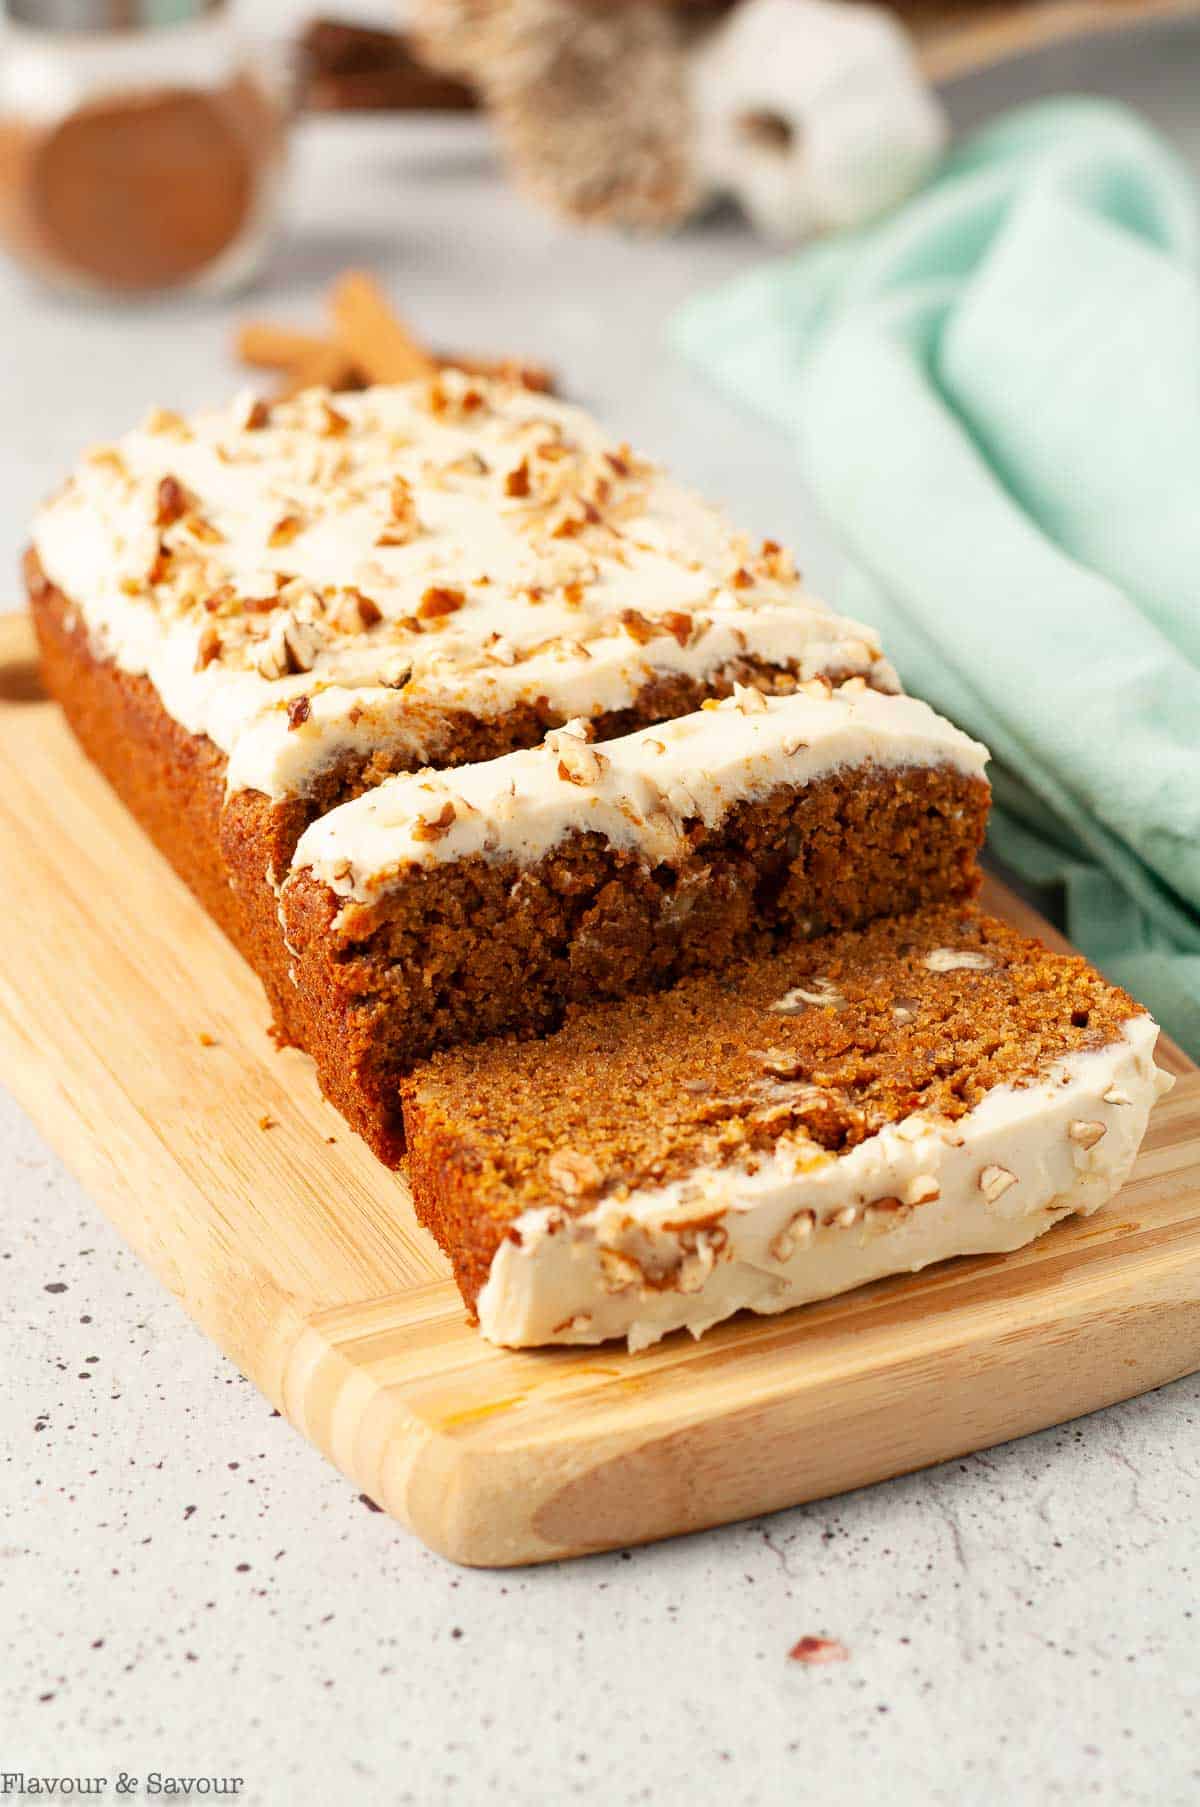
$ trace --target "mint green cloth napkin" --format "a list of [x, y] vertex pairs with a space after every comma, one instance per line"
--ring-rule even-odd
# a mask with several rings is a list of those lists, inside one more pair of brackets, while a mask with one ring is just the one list
[[765, 267], [689, 305], [672, 326], [677, 345], [739, 399], [787, 427], [849, 560], [839, 606], [878, 627], [908, 687], [991, 746], [996, 802], [990, 841], [999, 857], [1034, 886], [1062, 886], [1071, 939], [1150, 1007], [1170, 1032], [1200, 1057], [1200, 295], [1195, 197], [1172, 153], [1136, 118], [1104, 102], [1067, 99], [1009, 114], [961, 146], [923, 194], [878, 225]]

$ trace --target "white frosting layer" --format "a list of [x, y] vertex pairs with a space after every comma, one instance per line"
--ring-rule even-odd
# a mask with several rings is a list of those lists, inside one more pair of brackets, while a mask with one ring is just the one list
[[999, 1252], [1018, 1248], [1070, 1213], [1095, 1211], [1128, 1177], [1154, 1103], [1174, 1082], [1152, 1062], [1158, 1026], [1141, 1014], [1111, 1046], [1057, 1061], [1030, 1085], [999, 1087], [953, 1125], [914, 1114], [836, 1158], [805, 1138], [787, 1137], [760, 1163], [699, 1171], [686, 1180], [602, 1202], [578, 1217], [552, 1206], [526, 1211], [513, 1225], [519, 1238], [502, 1240], [477, 1303], [481, 1330], [491, 1341], [510, 1346], [562, 1343], [591, 1344], [622, 1335], [635, 1350], [682, 1326], [697, 1335], [741, 1308], [770, 1314], [959, 1254]]
[[[301, 791], [338, 752], [397, 745], [418, 764], [438, 755], [437, 727], [449, 710], [495, 719], [520, 702], [539, 702], [565, 719], [625, 708], [657, 673], [706, 678], [742, 657], [797, 669], [800, 676], [865, 674], [877, 688], [898, 688], [871, 630], [830, 613], [805, 594], [787, 555], [770, 543], [757, 551], [716, 511], [604, 436], [589, 415], [518, 387], [449, 373], [438, 381], [331, 398], [318, 391], [273, 409], [266, 425], [248, 403], [188, 421], [161, 414], [114, 445], [91, 453], [67, 487], [38, 514], [32, 538], [46, 576], [79, 608], [97, 651], [130, 673], [149, 676], [169, 713], [190, 732], [208, 735], [229, 758], [228, 785], [280, 797]], [[304, 696], [307, 718], [289, 723], [288, 704]], [[164, 478], [181, 487], [163, 500]]]
[[570, 833], [600, 832], [611, 845], [639, 849], [654, 863], [678, 856], [684, 824], [698, 819], [712, 827], [734, 806], [784, 785], [798, 789], [840, 768], [948, 765], [981, 777], [988, 752], [917, 699], [875, 693], [856, 679], [831, 694], [822, 681], [812, 681], [815, 693], [768, 699], [743, 690], [714, 707], [592, 747], [582, 721], [551, 732], [544, 746], [445, 773], [400, 774], [312, 823], [298, 844], [292, 869], [306, 868], [341, 896], [367, 897], [409, 868], [481, 855], [528, 864], [544, 856]]

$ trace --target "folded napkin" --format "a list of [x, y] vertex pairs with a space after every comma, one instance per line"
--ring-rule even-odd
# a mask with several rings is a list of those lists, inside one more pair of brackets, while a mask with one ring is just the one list
[[922, 195], [875, 227], [773, 264], [689, 305], [672, 328], [679, 347], [738, 397], [793, 432], [805, 470], [848, 555], [840, 606], [878, 626], [908, 686], [992, 747], [996, 804], [990, 841], [998, 857], [1034, 886], [1062, 886], [1070, 937], [1200, 1057], [1200, 292], [1195, 197], [1173, 154], [1136, 118], [1104, 102], [1073, 100], [1040, 104], [1007, 116], [957, 149]]

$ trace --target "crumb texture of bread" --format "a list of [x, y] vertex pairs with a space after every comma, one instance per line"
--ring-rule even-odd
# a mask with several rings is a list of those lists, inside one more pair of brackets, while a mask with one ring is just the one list
[[333, 1063], [324, 1083], [384, 1103], [409, 1067], [436, 1049], [511, 1031], [535, 1037], [554, 1031], [572, 1005], [661, 989], [694, 972], [709, 971], [770, 950], [782, 940], [860, 925], [882, 914], [908, 911], [929, 897], [957, 901], [974, 895], [988, 792], [983, 782], [940, 767], [841, 773], [799, 791], [781, 787], [761, 800], [739, 805], [713, 830], [694, 823], [673, 862], [652, 863], [594, 833], [575, 835], [531, 866], [473, 856], [449, 865], [416, 869], [373, 904], [346, 903], [301, 871], [283, 889], [283, 911], [298, 992], [310, 1021], [322, 1022], [318, 1059]]
[[[1027, 1088], [1056, 1063], [1117, 1047], [1131, 1020], [1148, 1021], [1135, 1002], [1077, 957], [1055, 953], [969, 906], [948, 904], [826, 936], [691, 978], [649, 998], [575, 1008], [557, 1034], [537, 1046], [514, 1038], [437, 1054], [402, 1084], [413, 1187], [419, 1213], [452, 1259], [465, 1297], [476, 1301], [503, 1240], [524, 1215], [551, 1210], [568, 1222], [649, 1192], [685, 1187], [699, 1174], [743, 1173], [795, 1143], [804, 1160], [837, 1162], [913, 1115], [952, 1128], [1000, 1090]], [[703, 1221], [704, 1193], [686, 1207]]]
[[337, 1066], [326, 1083], [385, 1100], [409, 1066], [435, 1049], [501, 1033], [546, 1034], [573, 1003], [654, 990], [777, 944], [975, 893], [989, 792], [982, 774], [986, 751], [912, 698], [875, 695], [858, 679], [837, 688], [815, 679], [803, 694], [769, 700], [747, 688], [692, 715], [615, 740], [592, 744], [583, 720], [548, 735], [544, 746], [483, 764], [394, 778], [323, 817], [301, 838], [279, 896], [295, 983]]

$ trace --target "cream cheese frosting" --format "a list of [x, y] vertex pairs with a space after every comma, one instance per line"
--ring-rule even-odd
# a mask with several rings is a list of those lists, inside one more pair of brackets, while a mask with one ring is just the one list
[[842, 768], [950, 765], [971, 776], [982, 776], [988, 751], [914, 698], [878, 694], [854, 678], [836, 689], [815, 678], [799, 694], [771, 698], [739, 685], [732, 697], [684, 717], [593, 746], [581, 719], [549, 733], [543, 746], [449, 771], [401, 774], [327, 813], [308, 828], [297, 845], [292, 871], [307, 870], [341, 896], [367, 900], [411, 869], [479, 855], [529, 864], [543, 857], [570, 833], [597, 832], [612, 846], [638, 849], [654, 864], [679, 854], [685, 825], [699, 819], [711, 828], [735, 806], [784, 785], [797, 789]]
[[1153, 1105], [1174, 1083], [1152, 1060], [1158, 1026], [1139, 1014], [1112, 1044], [1050, 1063], [1030, 1084], [996, 1086], [970, 1113], [952, 1123], [915, 1113], [836, 1157], [803, 1136], [786, 1136], [756, 1165], [713, 1167], [666, 1185], [607, 1200], [576, 1216], [552, 1205], [524, 1211], [500, 1244], [476, 1303], [481, 1330], [492, 1342], [517, 1347], [549, 1343], [591, 1344], [622, 1336], [635, 1351], [684, 1326], [696, 1336], [742, 1308], [769, 1315], [892, 1274], [917, 1270], [954, 1255], [1000, 1252], [1019, 1248], [1071, 1213], [1092, 1213], [1112, 1197], [1129, 1175]]
[[448, 711], [494, 720], [524, 701], [565, 718], [625, 709], [657, 675], [705, 679], [745, 659], [787, 669], [797, 677], [862, 675], [881, 691], [899, 688], [872, 629], [830, 613], [806, 593], [788, 555], [771, 541], [756, 549], [717, 511], [603, 433], [588, 414], [514, 385], [448, 372], [430, 382], [334, 397], [318, 390], [268, 409], [250, 398], [190, 420], [159, 411], [140, 429], [91, 453], [62, 492], [37, 514], [32, 539], [45, 575], [79, 611], [97, 653], [152, 681], [167, 711], [189, 732], [206, 735], [228, 756], [228, 784], [279, 798], [299, 792], [339, 753], [398, 744], [419, 764]]

